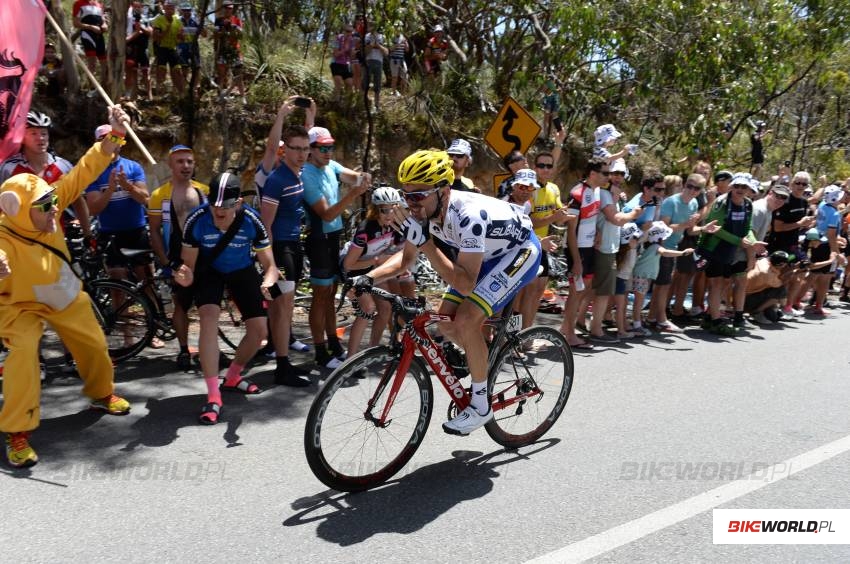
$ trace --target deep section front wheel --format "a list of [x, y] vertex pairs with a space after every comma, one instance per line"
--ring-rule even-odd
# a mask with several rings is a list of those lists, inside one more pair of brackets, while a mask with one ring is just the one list
[[419, 447], [428, 427], [432, 411], [433, 392], [427, 369], [419, 358], [414, 357], [384, 423], [378, 421], [384, 410], [398, 367], [397, 354], [384, 345], [365, 350], [353, 356], [333, 372], [315, 399], [307, 417], [304, 439], [305, 452], [310, 468], [319, 480], [335, 490], [350, 492], [365, 490], [385, 482], [403, 467]]
[[533, 326], [509, 338], [499, 350], [488, 377], [488, 387], [495, 418], [485, 426], [491, 438], [502, 446], [513, 448], [521, 447], [534, 442], [549, 430], [565, 408], [572, 387], [574, 367], [571, 349], [563, 336], [557, 331], [549, 327]]

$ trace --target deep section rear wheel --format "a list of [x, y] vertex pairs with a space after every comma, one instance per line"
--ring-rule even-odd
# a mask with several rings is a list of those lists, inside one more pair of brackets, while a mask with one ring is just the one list
[[[403, 467], [419, 447], [428, 427], [432, 411], [433, 392], [427, 369], [419, 358], [414, 357], [395, 399], [386, 422], [382, 425], [377, 422], [383, 412], [398, 366], [397, 355], [384, 345], [359, 352], [333, 372], [315, 399], [307, 417], [304, 439], [305, 451], [310, 468], [319, 480], [335, 490], [351, 492], [365, 490], [385, 482]], [[374, 398], [374, 405], [370, 410], [369, 401]]]
[[572, 352], [564, 337], [556, 330], [548, 327], [534, 326], [520, 332], [502, 345], [490, 370], [488, 381], [494, 418], [485, 428], [493, 440], [505, 447], [517, 448], [534, 442], [549, 430], [565, 408], [572, 386], [574, 369]]

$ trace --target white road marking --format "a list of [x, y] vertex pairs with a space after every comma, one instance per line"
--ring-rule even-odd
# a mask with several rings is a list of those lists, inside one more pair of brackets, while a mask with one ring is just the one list
[[[750, 479], [746, 476], [738, 480], [725, 484], [644, 516], [531, 560], [526, 564], [540, 564], [581, 562], [598, 556], [647, 536], [704, 512], [773, 484], [844, 453], [850, 451], [850, 435], [821, 446], [760, 471], [759, 476], [763, 471], [768, 478], [760, 479]], [[781, 474], [775, 473], [779, 466], [783, 468]]]

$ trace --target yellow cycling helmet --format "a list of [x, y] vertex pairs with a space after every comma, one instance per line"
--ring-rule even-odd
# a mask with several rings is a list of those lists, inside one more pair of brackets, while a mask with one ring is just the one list
[[450, 184], [454, 182], [455, 176], [452, 166], [452, 160], [446, 151], [419, 150], [403, 160], [398, 169], [398, 180], [403, 184], [425, 184], [438, 186], [444, 183]]

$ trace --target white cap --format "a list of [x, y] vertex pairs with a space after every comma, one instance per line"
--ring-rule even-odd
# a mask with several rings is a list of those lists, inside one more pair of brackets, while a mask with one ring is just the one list
[[454, 139], [451, 143], [449, 147], [446, 151], [449, 154], [461, 155], [468, 156], [472, 156], [472, 148], [469, 142], [463, 139]]
[[537, 176], [534, 170], [530, 169], [519, 169], [514, 175], [511, 185], [521, 184], [527, 186], [533, 186], [536, 188], [540, 187], [537, 180]]
[[843, 197], [844, 193], [841, 187], [833, 184], [831, 184], [824, 189], [823, 196], [823, 201], [828, 204], [834, 204], [840, 201]]
[[623, 135], [615, 127], [613, 124], [605, 124], [598, 127], [595, 131], [595, 143], [597, 146], [601, 146], [611, 140], [619, 139]]
[[308, 131], [309, 143], [312, 144], [333, 144], [335, 141], [328, 129], [321, 127], [313, 127]]
[[622, 158], [618, 158], [611, 163], [610, 168], [610, 172], [623, 172], [626, 177], [630, 176], [629, 175], [629, 170], [624, 159]]
[[658, 243], [668, 238], [673, 232], [672, 228], [662, 221], [654, 221], [647, 232], [648, 241], [651, 243]]
[[444, 31], [443, 28], [443, 26], [439, 24], [435, 25], [432, 31], [436, 33], [436, 32], [440, 32]]

